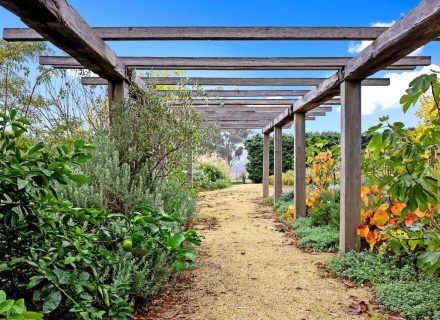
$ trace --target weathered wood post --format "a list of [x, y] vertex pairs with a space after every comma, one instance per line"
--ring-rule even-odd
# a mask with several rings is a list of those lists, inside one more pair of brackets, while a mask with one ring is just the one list
[[274, 201], [278, 200], [282, 193], [282, 126], [275, 126], [274, 129]]
[[294, 207], [295, 219], [299, 217], [304, 217], [306, 214], [306, 192], [305, 177], [306, 173], [305, 152], [305, 146], [306, 142], [305, 137], [305, 113], [299, 112], [294, 113], [294, 182]]
[[361, 81], [345, 81], [341, 83], [341, 161], [340, 206], [340, 243], [339, 247], [341, 252], [356, 251], [360, 251], [360, 238], [356, 235], [356, 230], [360, 223], [361, 195], [361, 163], [360, 159], [361, 155]]
[[269, 195], [269, 162], [270, 142], [270, 134], [266, 132], [263, 136], [263, 198], [267, 198]]
[[191, 144], [189, 143], [187, 147], [187, 176], [188, 184], [192, 189], [193, 185], [193, 152]]
[[111, 126], [113, 119], [118, 116], [118, 107], [122, 102], [128, 98], [129, 90], [129, 83], [124, 80], [119, 81], [108, 81], [108, 89], [109, 111], [109, 125]]

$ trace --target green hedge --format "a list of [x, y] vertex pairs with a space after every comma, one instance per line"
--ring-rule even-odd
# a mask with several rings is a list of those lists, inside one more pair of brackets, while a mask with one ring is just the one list
[[[248, 153], [248, 162], [246, 166], [246, 169], [249, 174], [249, 179], [257, 183], [262, 182], [263, 158], [263, 135], [253, 135], [245, 141], [245, 146]], [[293, 168], [294, 138], [290, 135], [283, 135], [283, 172]], [[324, 132], [322, 133], [307, 133], [306, 138], [309, 142], [307, 143], [313, 144], [315, 140], [326, 139], [329, 143], [328, 147], [339, 144], [340, 137], [338, 132]], [[269, 168], [270, 175], [273, 175], [273, 137], [270, 137]]]

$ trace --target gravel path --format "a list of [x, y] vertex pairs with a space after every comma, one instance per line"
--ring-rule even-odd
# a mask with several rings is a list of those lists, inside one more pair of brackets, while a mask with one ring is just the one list
[[272, 210], [261, 202], [261, 185], [246, 184], [234, 186], [224, 190], [204, 192], [199, 195], [198, 210], [194, 226], [203, 239], [203, 243], [199, 253], [199, 269], [185, 272], [149, 306], [139, 311], [135, 319], [241, 320], [294, 319], [368, 319], [368, 314], [350, 315], [345, 311], [350, 304], [364, 301], [368, 304], [372, 297], [370, 290], [363, 288], [352, 288], [328, 276], [318, 268], [317, 264], [327, 261], [334, 254], [326, 253], [307, 253], [295, 247], [292, 242], [274, 221]]

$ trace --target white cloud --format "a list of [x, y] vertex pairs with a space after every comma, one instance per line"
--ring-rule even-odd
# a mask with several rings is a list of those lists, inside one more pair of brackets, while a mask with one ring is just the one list
[[65, 69], [67, 77], [72, 78], [76, 78], [85, 76], [94, 77], [98, 77], [98, 75], [86, 69]]
[[[348, 49], [348, 52], [353, 54], [357, 54], [359, 53], [373, 42], [371, 41], [367, 41], [363, 40], [365, 41], [355, 42], [350, 42]], [[389, 27], [395, 23], [395, 21], [390, 21], [392, 22], [376, 22], [371, 24], [372, 27]], [[420, 54], [423, 49], [423, 46], [410, 53], [409, 55], [412, 56], [416, 56]]]
[[381, 87], [366, 86], [362, 87], [362, 115], [368, 115], [372, 114], [379, 108], [384, 110], [388, 109], [399, 108], [401, 107], [399, 101], [407, 88], [411, 80], [420, 75], [432, 73], [431, 70], [440, 71], [440, 66], [436, 65], [425, 66], [420, 71], [411, 71], [399, 73], [389, 73], [383, 76], [386, 78], [390, 78], [390, 85]]
[[372, 27], [389, 27], [395, 23], [394, 19], [393, 21], [389, 22], [376, 22], [371, 24]]

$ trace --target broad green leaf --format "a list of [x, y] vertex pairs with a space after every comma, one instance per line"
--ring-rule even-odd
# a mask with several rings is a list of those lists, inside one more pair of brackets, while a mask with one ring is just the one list
[[49, 313], [56, 309], [59, 305], [61, 301], [61, 297], [62, 299], [60, 292], [56, 291], [52, 291], [46, 298], [43, 304], [43, 312], [45, 313]]
[[73, 175], [73, 174], [68, 177], [71, 179], [71, 180], [82, 184], [89, 183], [90, 181], [86, 176], [82, 175]]
[[180, 260], [175, 260], [177, 261], [174, 261], [173, 265], [176, 271], [178, 272], [182, 272], [184, 269], [184, 262]]
[[16, 301], [11, 309], [13, 313], [21, 314], [26, 311], [26, 307], [25, 304], [24, 299], [20, 299]]
[[27, 320], [33, 320], [31, 319], [39, 320], [43, 320], [43, 314], [38, 312], [27, 311], [22, 314], [22, 316]]
[[29, 184], [29, 180], [25, 180], [18, 178], [17, 179], [17, 184], [18, 190], [22, 190], [23, 189]]
[[8, 300], [4, 300], [4, 301], [0, 303], [0, 314], [2, 313], [9, 312], [14, 304], [14, 300], [10, 299]]

